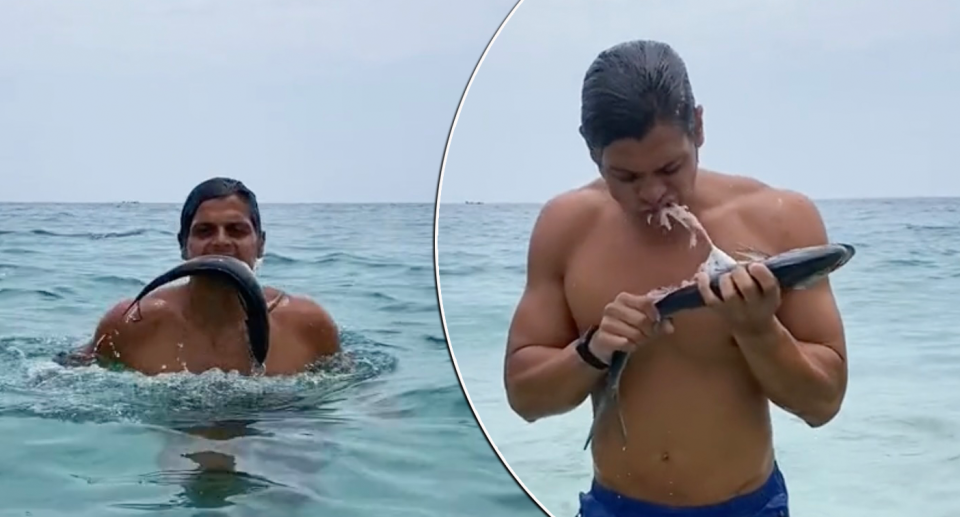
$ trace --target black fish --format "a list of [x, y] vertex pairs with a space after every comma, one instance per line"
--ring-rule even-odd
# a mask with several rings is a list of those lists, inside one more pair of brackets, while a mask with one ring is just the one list
[[[761, 260], [777, 279], [782, 289], [804, 289], [816, 283], [846, 264], [855, 255], [855, 247], [845, 244], [828, 244], [795, 249]], [[618, 351], [613, 354], [603, 389], [585, 445], [584, 450], [589, 446], [600, 417], [611, 401], [618, 401], [619, 380], [630, 354]], [[662, 298], [655, 305], [662, 319], [666, 318], [678, 312], [703, 307], [705, 303], [695, 283], [673, 291]], [[728, 267], [714, 273], [711, 277], [710, 287], [720, 297], [719, 278], [739, 264], [733, 264]], [[621, 432], [626, 439], [626, 430], [621, 416]]]
[[249, 344], [253, 358], [262, 366], [268, 353], [269, 345], [269, 319], [266, 299], [263, 291], [251, 268], [244, 262], [229, 256], [207, 255], [188, 260], [162, 274], [145, 286], [131, 304], [130, 308], [141, 301], [146, 295], [165, 284], [187, 276], [212, 276], [227, 280], [237, 289], [239, 299], [246, 315], [245, 320], [248, 332]]

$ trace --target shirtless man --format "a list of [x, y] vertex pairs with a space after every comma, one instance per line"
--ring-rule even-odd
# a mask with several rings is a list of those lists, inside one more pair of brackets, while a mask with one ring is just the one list
[[[81, 352], [105, 362], [118, 362], [146, 374], [183, 371], [198, 373], [214, 368], [248, 374], [252, 371], [242, 307], [233, 288], [217, 280], [193, 276], [186, 284], [157, 289], [127, 312], [131, 299], [122, 300], [111, 308], [99, 322], [92, 340]], [[228, 255], [243, 261], [253, 268], [264, 253], [265, 236], [255, 195], [239, 181], [226, 178], [213, 178], [198, 185], [189, 195], [183, 207], [178, 238], [184, 260], [210, 254]], [[288, 294], [271, 287], [264, 287], [270, 311], [270, 347], [263, 372], [268, 375], [294, 374], [306, 370], [320, 358], [334, 354], [340, 350], [337, 325], [324, 308], [307, 298]]]
[[739, 250], [752, 249], [770, 254], [828, 242], [824, 225], [814, 203], [800, 194], [776, 189], [751, 179], [700, 169], [698, 155], [704, 140], [702, 110], [695, 102], [683, 61], [667, 44], [635, 40], [601, 52], [588, 71], [583, 85], [581, 133], [600, 172], [599, 180], [555, 197], [545, 205], [534, 227], [529, 245], [527, 282], [509, 331], [503, 378], [511, 408], [528, 422], [571, 411], [593, 394], [594, 406], [611, 357], [615, 350], [634, 351], [620, 382], [620, 406], [627, 436], [624, 440], [615, 406], [601, 417], [593, 443], [594, 480], [590, 491], [580, 496], [581, 517], [658, 516], [764, 517], [789, 515], [787, 488], [774, 456], [769, 401], [815, 428], [835, 418], [845, 394], [847, 375], [844, 329], [828, 280], [805, 291], [780, 292], [770, 272], [761, 263], [739, 268], [721, 278], [722, 298], [715, 297], [700, 277], [696, 278], [709, 307], [677, 314], [659, 323], [650, 291], [694, 278], [711, 249], [702, 234], [691, 248], [690, 231], [675, 223], [669, 230], [648, 219], [669, 204], [685, 205], [697, 217], [716, 246], [736, 258]]

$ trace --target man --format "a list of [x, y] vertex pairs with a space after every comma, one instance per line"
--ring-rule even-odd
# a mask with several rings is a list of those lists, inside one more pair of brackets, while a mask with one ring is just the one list
[[[828, 242], [823, 222], [813, 203], [803, 195], [773, 188], [755, 180], [701, 169], [697, 155], [704, 141], [702, 107], [696, 106], [684, 62], [669, 45], [652, 41], [632, 41], [602, 51], [586, 73], [582, 93], [581, 133], [601, 176], [596, 181], [553, 198], [543, 208], [530, 238], [526, 286], [510, 327], [503, 375], [510, 406], [529, 422], [575, 409], [592, 393], [595, 403], [614, 350], [634, 352], [621, 377], [619, 406], [601, 416], [593, 442], [594, 480], [590, 493], [581, 494], [581, 516], [686, 515], [757, 517], [788, 515], [787, 488], [774, 456], [768, 400], [799, 417], [813, 428], [824, 425], [837, 414], [846, 391], [847, 372], [844, 330], [828, 280], [805, 291], [779, 292], [771, 274], [761, 263], [739, 268], [721, 278], [722, 297], [714, 296], [697, 272], [711, 250], [702, 234], [692, 246], [690, 231], [675, 223], [669, 229], [656, 223], [661, 210], [672, 204], [684, 205], [697, 217], [716, 246], [730, 254], [749, 248], [770, 254]], [[676, 285], [695, 277], [709, 306], [659, 321], [650, 291]], [[621, 432], [618, 408], [622, 415], [626, 436]]]
[[[85, 353], [102, 361], [117, 362], [146, 374], [183, 371], [198, 373], [215, 368], [247, 374], [252, 370], [242, 307], [233, 288], [218, 281], [192, 276], [186, 284], [157, 289], [128, 311], [131, 299], [120, 301], [103, 316]], [[253, 269], [264, 254], [265, 238], [256, 197], [242, 182], [228, 178], [213, 178], [198, 185], [189, 195], [183, 207], [178, 238], [183, 259], [212, 254], [228, 255], [243, 261]], [[340, 351], [337, 325], [324, 308], [307, 298], [286, 293], [271, 287], [264, 287], [270, 311], [270, 346], [263, 372], [268, 375], [294, 374], [305, 370], [322, 358]]]

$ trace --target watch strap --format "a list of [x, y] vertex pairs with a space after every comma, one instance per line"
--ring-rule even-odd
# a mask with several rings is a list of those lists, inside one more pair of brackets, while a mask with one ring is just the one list
[[589, 345], [593, 335], [598, 331], [598, 326], [592, 326], [581, 337], [576, 346], [576, 350], [583, 361], [595, 368], [599, 370], [604, 370], [610, 366], [605, 363], [590, 350]]

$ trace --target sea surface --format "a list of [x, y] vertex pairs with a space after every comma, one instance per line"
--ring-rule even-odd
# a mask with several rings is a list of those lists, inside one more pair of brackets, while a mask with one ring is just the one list
[[171, 374], [152, 377], [91, 367], [65, 368], [50, 361], [54, 353], [75, 348], [90, 337], [101, 314], [119, 299], [134, 296], [147, 282], [180, 261], [176, 239], [178, 205], [119, 204], [112, 205], [0, 204], [0, 355], [5, 365], [0, 375], [0, 516], [106, 516], [110, 515], [217, 516], [386, 516], [395, 517], [543, 515], [498, 461], [471, 414], [450, 361], [437, 306], [432, 257], [433, 205], [263, 205], [267, 255], [260, 273], [263, 283], [313, 298], [328, 309], [342, 328], [345, 353], [354, 357], [357, 366], [286, 378], [256, 379], [215, 372], [201, 375]]
[[[822, 428], [811, 429], [779, 409], [774, 409], [775, 448], [791, 494], [792, 515], [799, 517], [954, 517], [960, 514], [960, 199], [818, 201], [831, 240], [855, 244], [858, 254], [831, 278], [845, 324], [849, 354], [850, 381], [846, 401], [838, 418]], [[526, 249], [539, 205], [440, 205], [438, 231], [438, 259], [441, 295], [451, 346], [478, 416], [506, 461], [530, 491], [556, 517], [573, 517], [577, 510], [577, 492], [588, 490], [592, 471], [590, 454], [582, 449], [591, 418], [589, 402], [570, 413], [528, 424], [510, 412], [502, 388], [502, 366], [507, 327], [524, 285]]]

